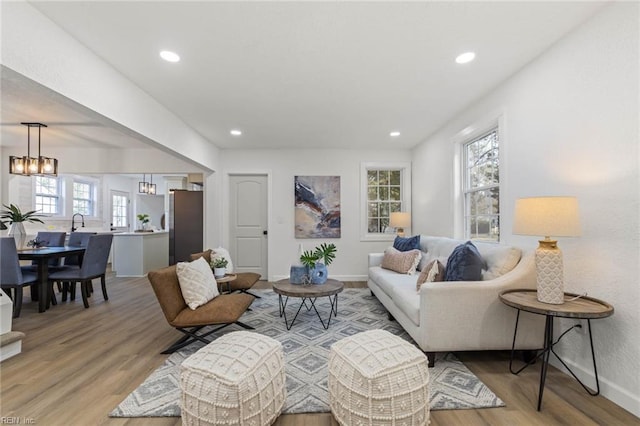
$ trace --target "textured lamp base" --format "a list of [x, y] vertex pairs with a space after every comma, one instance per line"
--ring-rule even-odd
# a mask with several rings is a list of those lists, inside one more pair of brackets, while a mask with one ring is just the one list
[[556, 241], [547, 240], [539, 241], [540, 244], [535, 253], [535, 258], [537, 277], [537, 299], [541, 302], [551, 304], [564, 304], [563, 265], [563, 259], [561, 250], [557, 246]]

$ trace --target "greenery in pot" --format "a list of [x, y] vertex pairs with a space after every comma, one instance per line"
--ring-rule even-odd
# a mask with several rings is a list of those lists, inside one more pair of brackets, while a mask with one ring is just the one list
[[38, 217], [44, 217], [43, 215], [37, 214], [37, 210], [30, 211], [23, 213], [18, 206], [11, 204], [9, 206], [3, 205], [6, 210], [0, 211], [0, 223], [5, 224], [5, 223], [12, 224], [12, 223], [29, 222], [35, 223], [36, 222], [41, 223], [45, 223]]
[[138, 213], [137, 218], [143, 225], [149, 222], [150, 221], [150, 217], [148, 214], [144, 213], [145, 214], [139, 214]]
[[315, 266], [316, 262], [322, 260], [326, 267], [327, 266], [332, 263], [336, 256], [335, 254], [337, 251], [336, 245], [332, 243], [330, 244], [322, 243], [321, 245], [316, 247], [313, 251], [309, 250], [308, 251], [304, 251], [300, 258], [301, 263], [305, 266], [311, 268]]
[[220, 258], [216, 258], [212, 259], [211, 264], [210, 262], [211, 267], [216, 268], [226, 268], [228, 264], [228, 260], [222, 257], [218, 257]]

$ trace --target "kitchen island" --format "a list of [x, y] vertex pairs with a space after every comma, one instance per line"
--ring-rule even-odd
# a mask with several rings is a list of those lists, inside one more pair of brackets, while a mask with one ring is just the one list
[[112, 267], [117, 277], [141, 277], [146, 275], [149, 271], [168, 266], [169, 252], [169, 235], [167, 231], [158, 231], [154, 232], [135, 232], [115, 233], [113, 241], [113, 258]]

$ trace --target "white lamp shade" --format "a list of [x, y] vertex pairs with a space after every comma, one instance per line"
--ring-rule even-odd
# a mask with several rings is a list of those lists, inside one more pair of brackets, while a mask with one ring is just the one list
[[394, 212], [390, 214], [390, 226], [397, 228], [406, 228], [411, 226], [411, 217], [410, 213], [406, 212]]
[[573, 237], [581, 235], [581, 231], [578, 208], [578, 202], [576, 197], [551, 196], [552, 197], [537, 197], [523, 198], [516, 200], [514, 216], [513, 233], [521, 235], [530, 235], [554, 237]]

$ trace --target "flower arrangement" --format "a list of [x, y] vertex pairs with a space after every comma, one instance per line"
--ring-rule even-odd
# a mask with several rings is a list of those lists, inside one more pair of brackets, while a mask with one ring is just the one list
[[150, 217], [148, 214], [144, 213], [143, 214], [139, 214], [138, 213], [137, 218], [143, 225], [149, 222], [150, 221]]
[[46, 245], [46, 241], [41, 240], [36, 237], [36, 238], [31, 240], [27, 242], [27, 246], [35, 249], [43, 247]]

